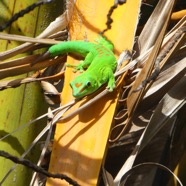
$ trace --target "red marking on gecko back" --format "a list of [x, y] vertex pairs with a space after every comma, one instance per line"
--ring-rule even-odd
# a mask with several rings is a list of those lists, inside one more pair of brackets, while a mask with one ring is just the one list
[[[108, 53], [107, 52], [109, 52], [109, 50], [107, 48], [104, 48], [105, 51], [102, 50], [101, 48], [98, 47], [95, 47], [96, 51], [98, 52], [98, 56], [99, 58], [102, 58], [102, 56], [105, 54], [106, 56], [110, 56], [110, 54]], [[106, 52], [105, 52], [106, 51]]]
[[75, 83], [75, 87], [78, 88], [81, 86], [82, 86], [83, 83]]

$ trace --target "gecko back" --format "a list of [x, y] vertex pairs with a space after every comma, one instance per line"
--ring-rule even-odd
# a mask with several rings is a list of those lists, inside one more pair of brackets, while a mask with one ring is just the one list
[[96, 41], [100, 44], [107, 48], [108, 49], [112, 51], [114, 50], [114, 46], [112, 42], [109, 40], [107, 40], [107, 38], [101, 35], [99, 35], [99, 37]]

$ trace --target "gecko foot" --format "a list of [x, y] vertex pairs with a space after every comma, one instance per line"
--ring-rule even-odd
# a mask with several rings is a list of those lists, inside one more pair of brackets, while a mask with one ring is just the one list
[[78, 71], [83, 72], [84, 70], [81, 64], [75, 65], [70, 64], [66, 64], [66, 66], [74, 69], [73, 72], [77, 72]]
[[109, 82], [106, 88], [107, 88], [109, 92], [112, 92], [114, 90], [115, 86], [115, 81], [109, 81]]

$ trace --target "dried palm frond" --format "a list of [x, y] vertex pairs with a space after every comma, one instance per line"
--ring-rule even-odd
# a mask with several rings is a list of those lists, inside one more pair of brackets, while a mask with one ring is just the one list
[[[102, 167], [103, 178], [105, 185], [140, 185], [145, 182], [146, 185], [159, 184], [156, 174], [159, 174], [157, 166], [172, 174], [180, 184], [180, 179], [172, 173], [176, 167], [183, 153], [179, 154], [177, 159], [172, 156], [173, 151], [175, 154], [175, 149], [171, 149], [171, 145], [175, 144], [175, 136], [179, 139], [180, 125], [179, 115], [184, 114], [186, 96], [185, 87], [186, 59], [185, 53], [186, 17], [184, 17], [171, 29], [169, 29], [171, 16], [177, 1], [171, 0], [159, 1], [156, 7], [145, 25], [134, 46], [135, 52], [131, 61], [125, 61], [123, 57], [125, 53], [121, 53], [118, 63], [118, 67], [115, 73], [118, 100], [111, 113], [115, 113], [109, 141], [109, 145], [108, 153], [105, 149], [105, 162]], [[8, 59], [14, 56], [21, 53], [43, 48], [49, 45], [58, 43], [59, 38], [67, 39], [67, 31], [60, 31], [65, 29], [71, 17], [73, 17], [74, 1], [68, 2], [66, 11], [53, 22], [48, 27], [45, 31], [36, 38], [32, 38], [21, 36], [15, 38], [15, 35], [0, 34], [0, 38], [5, 39], [21, 41], [25, 43], [13, 49], [0, 53], [0, 58], [3, 62], [0, 65], [0, 78], [4, 78], [17, 75], [35, 70], [41, 71], [29, 77], [10, 80], [5, 80], [0, 82], [0, 89], [4, 89], [16, 87], [22, 84], [37, 81], [44, 81], [43, 86], [46, 91], [45, 95], [52, 96], [57, 96], [56, 100], [59, 101], [60, 94], [57, 90], [50, 82], [54, 83], [58, 82], [64, 74], [64, 63], [60, 65], [61, 61], [65, 62], [64, 56], [39, 62], [34, 65], [30, 64], [38, 59], [39, 55], [31, 55], [27, 57], [22, 57], [18, 59]], [[90, 106], [103, 99], [109, 94], [108, 90], [104, 87], [97, 92], [81, 100], [74, 100], [52, 111], [44, 116], [51, 115], [51, 120], [36, 139], [28, 150], [21, 156], [24, 157], [37, 140], [54, 125], [58, 122], [68, 121], [82, 112], [94, 108]], [[77, 138], [90, 129], [82, 124], [82, 129], [78, 129], [73, 137], [72, 141], [76, 141]], [[157, 167], [149, 171], [145, 168], [148, 163], [153, 166]], [[50, 136], [48, 136], [43, 153], [46, 151]], [[67, 128], [66, 134], [73, 129], [75, 120], [71, 127]], [[164, 160], [163, 157], [170, 158], [172, 162]], [[50, 100], [47, 102], [51, 105], [56, 101]], [[165, 180], [158, 178], [167, 184], [169, 179]], [[84, 16], [85, 26], [88, 22]], [[134, 175], [128, 178], [129, 173]], [[116, 162], [119, 167], [114, 167]], [[38, 164], [39, 166], [41, 161], [43, 154]], [[34, 184], [35, 174], [32, 180]], [[98, 31], [96, 27], [92, 29]], [[4, 62], [5, 58], [9, 60]], [[65, 129], [62, 126], [64, 134]], [[108, 112], [107, 108], [104, 113]], [[123, 179], [127, 177], [127, 181]], [[185, 145], [180, 142], [181, 145]]]

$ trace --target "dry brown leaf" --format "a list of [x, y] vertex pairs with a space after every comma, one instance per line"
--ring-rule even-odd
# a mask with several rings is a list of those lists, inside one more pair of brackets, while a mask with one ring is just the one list
[[[139, 53], [141, 54], [143, 53], [152, 47], [157, 39], [158, 36], [162, 29], [162, 28], [166, 21], [167, 17], [167, 9], [171, 8], [169, 3], [171, 2], [169, 1], [159, 1], [150, 17], [144, 27], [139, 37], [138, 43], [139, 47]], [[172, 1], [172, 3], [175, 3], [175, 1]]]
[[184, 88], [186, 84], [186, 76], [184, 76], [181, 80], [177, 82], [173, 88], [166, 94], [158, 105], [145, 131], [145, 133], [141, 143], [139, 151], [141, 151], [149, 142], [158, 131], [167, 123], [169, 119], [171, 119], [186, 102], [186, 89]]
[[0, 64], [0, 79], [4, 78], [18, 75], [22, 74], [36, 70], [42, 69], [46, 67], [51, 66], [51, 65], [61, 63], [63, 56], [59, 57], [54, 60], [46, 60], [38, 63], [33, 66], [31, 66], [31, 63], [35, 60], [37, 59], [38, 55], [34, 55], [36, 56], [30, 56], [19, 59], [14, 60], [9, 62], [3, 63]]
[[166, 21], [165, 21], [162, 29], [158, 36], [153, 49], [145, 65], [141, 71], [137, 76], [135, 81], [132, 87], [128, 97], [127, 100], [128, 113], [129, 117], [130, 118], [134, 112], [134, 111], [142, 98], [142, 97], [144, 93], [144, 88], [143, 88], [137, 92], [134, 92], [141, 84], [143, 80], [147, 79], [150, 76], [154, 66], [154, 64], [160, 48], [161, 46], [162, 41], [165, 34], [165, 33], [172, 10], [173, 9], [174, 1], [170, 0], [166, 2], [168, 3], [169, 2], [165, 8], [166, 9], [165, 11]]

